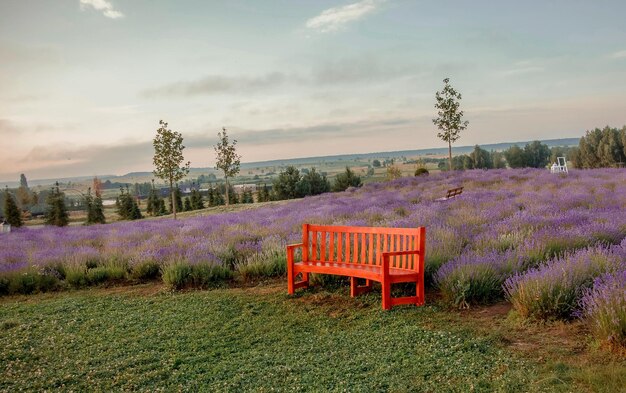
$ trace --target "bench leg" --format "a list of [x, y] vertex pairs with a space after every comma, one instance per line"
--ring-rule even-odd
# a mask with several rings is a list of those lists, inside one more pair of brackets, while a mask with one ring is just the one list
[[387, 281], [383, 281], [382, 284], [382, 308], [385, 310], [389, 310], [392, 308], [391, 289], [391, 283]]
[[425, 304], [425, 298], [424, 287], [423, 283], [417, 282], [416, 285], [416, 294], [418, 301], [415, 306], [420, 306]]
[[293, 295], [295, 291], [295, 287], [294, 282], [295, 278], [294, 269], [293, 263], [288, 263], [287, 266], [287, 271], [288, 289], [288, 293], [289, 295]]
[[350, 295], [351, 297], [355, 297], [363, 293], [365, 293], [371, 291], [372, 287], [372, 281], [368, 279], [366, 279], [366, 284], [363, 286], [359, 286], [358, 283], [358, 278], [356, 277], [350, 277]]

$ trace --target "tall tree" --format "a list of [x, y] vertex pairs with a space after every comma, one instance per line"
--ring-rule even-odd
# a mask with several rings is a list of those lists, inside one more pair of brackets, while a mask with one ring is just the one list
[[526, 162], [525, 166], [535, 168], [544, 168], [548, 164], [550, 157], [551, 152], [549, 147], [539, 141], [534, 141], [524, 146], [524, 154]]
[[[153, 159], [153, 163], [155, 167], [154, 174], [165, 181], [169, 182], [170, 190], [171, 200], [175, 199], [174, 183], [183, 179], [189, 172], [190, 162], [184, 163], [183, 151], [185, 147], [182, 143], [183, 139], [180, 133], [167, 129], [169, 124], [160, 119], [160, 127], [157, 131], [157, 134], [153, 142], [155, 153]], [[176, 203], [173, 204], [174, 219], [176, 219]]]
[[8, 188], [5, 188], [4, 203], [4, 215], [6, 222], [12, 226], [17, 227], [21, 227], [23, 224], [21, 213], [12, 195], [9, 193]]
[[216, 169], [223, 171], [226, 184], [226, 205], [228, 205], [230, 200], [229, 193], [229, 178], [238, 174], [240, 170], [240, 162], [241, 156], [236, 153], [236, 148], [237, 140], [233, 140], [230, 144], [228, 137], [226, 128], [222, 128], [222, 132], [218, 132], [218, 142], [214, 147], [216, 155]]
[[504, 156], [508, 164], [512, 168], [522, 168], [526, 166], [526, 159], [524, 150], [517, 145], [513, 145], [508, 149], [503, 152]]
[[493, 168], [493, 164], [491, 156], [489, 152], [484, 149], [480, 148], [479, 144], [474, 146], [474, 151], [469, 155], [473, 162], [473, 168], [480, 169], [488, 169]]
[[467, 128], [469, 122], [462, 120], [464, 112], [460, 110], [460, 101], [462, 97], [449, 83], [449, 77], [443, 80], [445, 85], [442, 91], [436, 93], [436, 100], [435, 107], [438, 111], [438, 117], [433, 119], [433, 123], [437, 126], [440, 131], [437, 135], [439, 138], [448, 143], [449, 147], [449, 169], [453, 168], [451, 145], [460, 138], [460, 132]]
[[279, 200], [292, 199], [304, 196], [300, 194], [298, 184], [300, 183], [301, 177], [298, 169], [293, 166], [288, 166], [285, 171], [281, 172], [273, 184], [273, 190], [276, 196]]
[[28, 185], [27, 179], [25, 175], [26, 174], [21, 174], [20, 177], [20, 186], [25, 188], [27, 189], [29, 188]]

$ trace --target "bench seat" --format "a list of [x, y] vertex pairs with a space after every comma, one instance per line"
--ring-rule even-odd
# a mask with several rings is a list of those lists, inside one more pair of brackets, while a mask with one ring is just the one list
[[[354, 276], [365, 279], [370, 279], [376, 281], [381, 281], [383, 273], [381, 266], [375, 265], [354, 264], [324, 261], [317, 261], [313, 262], [299, 262], [295, 263], [299, 271], [304, 272], [311, 272], [324, 273], [325, 270], [330, 274], [350, 277]], [[390, 278], [392, 283], [407, 282], [412, 282], [419, 278], [420, 274], [418, 272], [394, 268], [390, 268], [389, 271]]]

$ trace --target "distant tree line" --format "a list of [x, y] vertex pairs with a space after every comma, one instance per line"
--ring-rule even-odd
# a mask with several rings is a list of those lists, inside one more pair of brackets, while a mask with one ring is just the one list
[[578, 148], [571, 150], [569, 159], [576, 168], [587, 169], [605, 167], [622, 167], [626, 165], [626, 125], [620, 129], [607, 126], [602, 129], [598, 128], [587, 131], [585, 135], [580, 140]]

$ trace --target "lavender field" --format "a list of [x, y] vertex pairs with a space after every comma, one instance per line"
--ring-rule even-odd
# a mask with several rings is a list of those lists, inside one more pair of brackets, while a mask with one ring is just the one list
[[[299, 240], [302, 223], [366, 226], [410, 227], [423, 226], [427, 227], [427, 283], [438, 288], [450, 304], [461, 307], [508, 298], [523, 317], [544, 319], [604, 315], [598, 308], [617, 308], [612, 324], [621, 326], [621, 337], [608, 338], [622, 343], [626, 334], [624, 275], [626, 261], [626, 171], [617, 169], [574, 171], [567, 176], [551, 174], [544, 170], [516, 170], [469, 171], [399, 179], [393, 182], [369, 184], [361, 188], [238, 212], [217, 214], [179, 220], [163, 219], [69, 228], [22, 229], [0, 237], [0, 293], [28, 292], [72, 286], [76, 287], [114, 280], [138, 280], [160, 277], [174, 288], [193, 286], [205, 287], [225, 279], [284, 275], [285, 245]], [[593, 297], [603, 296], [604, 292], [594, 291], [594, 281], [598, 285], [619, 286], [613, 300], [603, 302]], [[445, 202], [434, 201], [456, 186], [466, 187], [461, 197]]]

